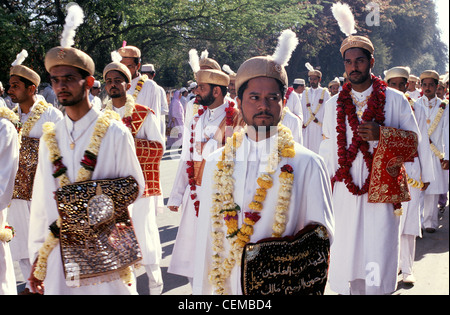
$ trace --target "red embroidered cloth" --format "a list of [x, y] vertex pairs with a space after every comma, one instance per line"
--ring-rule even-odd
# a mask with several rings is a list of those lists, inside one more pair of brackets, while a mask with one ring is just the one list
[[372, 166], [372, 170], [368, 195], [368, 203], [396, 203], [405, 202], [411, 200], [404, 163], [405, 162], [412, 162], [417, 155], [418, 137], [416, 133], [389, 127], [382, 126], [380, 129], [380, 138], [378, 146], [374, 151], [374, 156]]

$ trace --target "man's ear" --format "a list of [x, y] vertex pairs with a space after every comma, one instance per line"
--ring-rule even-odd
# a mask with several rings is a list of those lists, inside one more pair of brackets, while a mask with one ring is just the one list
[[36, 92], [37, 90], [37, 86], [33, 84], [29, 86], [28, 89], [29, 95], [32, 95], [30, 96], [37, 94]]
[[86, 79], [87, 87], [89, 90], [93, 87], [95, 79], [93, 76], [88, 76]]
[[239, 111], [242, 113], [242, 101], [238, 96], [236, 99]]
[[375, 58], [373, 56], [370, 61], [370, 69], [373, 69], [374, 67], [375, 62]]

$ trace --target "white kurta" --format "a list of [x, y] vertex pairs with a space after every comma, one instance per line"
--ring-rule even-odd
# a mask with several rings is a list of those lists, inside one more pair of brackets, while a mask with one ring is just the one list
[[[16, 236], [10, 243], [11, 251], [14, 261], [20, 261], [18, 260], [29, 258], [28, 253], [28, 237], [30, 213], [31, 201], [29, 201], [18, 199], [12, 199], [10, 209], [8, 213], [8, 219], [10, 224], [15, 227], [16, 232]], [[28, 136], [32, 138], [41, 138], [42, 134], [42, 127], [44, 123], [49, 122], [57, 123], [63, 119], [63, 114], [59, 110], [52, 106], [44, 112], [31, 130]], [[27, 114], [22, 113], [19, 105], [18, 112], [21, 122], [24, 123], [29, 119], [33, 110], [39, 101], [39, 99], [31, 108], [29, 113]], [[27, 279], [29, 275], [24, 275]]]
[[415, 89], [415, 90], [411, 92], [409, 91], [406, 92], [409, 96], [411, 98], [415, 101], [419, 99], [420, 97], [421, 99], [421, 91], [417, 89]]
[[[414, 111], [415, 116], [422, 136], [421, 140], [425, 149], [421, 151], [421, 157], [416, 157], [414, 161], [405, 163], [406, 172], [409, 177], [417, 181], [421, 180], [423, 182], [433, 182], [435, 177], [435, 170], [433, 165], [431, 162], [433, 154], [429, 148], [429, 140], [427, 132], [426, 116], [423, 107], [415, 106]], [[401, 217], [401, 234], [418, 236], [421, 237], [421, 214], [423, 210], [423, 198], [424, 192], [410, 185], [409, 187], [411, 196], [411, 201], [402, 203], [403, 213]]]
[[301, 119], [303, 119], [303, 115], [302, 104], [299, 95], [294, 91], [292, 91], [286, 103], [286, 105], [294, 115], [298, 116]]
[[[321, 124], [311, 121], [306, 128], [303, 128], [303, 145], [317, 154], [319, 152], [319, 148], [323, 138], [322, 135], [322, 127], [326, 104], [330, 97], [329, 93], [327, 89], [322, 87], [318, 87], [317, 89], [310, 88], [305, 90], [302, 95], [301, 101], [303, 114], [303, 124], [307, 124], [311, 116], [310, 109], [314, 114], [320, 106], [319, 101], [324, 90], [325, 91], [324, 95], [323, 102], [315, 116]], [[307, 106], [306, 107], [308, 99], [311, 106], [309, 110]]]
[[283, 119], [282, 124], [290, 129], [292, 133], [295, 142], [300, 143], [298, 144], [303, 144], [303, 140], [302, 129], [303, 122], [300, 118], [300, 117], [293, 114], [290, 110], [290, 109], [286, 111], [286, 112]]
[[[130, 212], [132, 216], [133, 224], [140, 247], [143, 259], [139, 264], [148, 265], [159, 264], [162, 257], [162, 252], [158, 227], [156, 221], [156, 208], [155, 210], [157, 196], [150, 196], [148, 197], [141, 197], [136, 202], [129, 206]], [[136, 136], [137, 139], [144, 139], [161, 143], [163, 143], [163, 139], [160, 133], [160, 126], [159, 122], [154, 114], [150, 113], [144, 121]], [[125, 106], [116, 109], [113, 105], [113, 110], [119, 114], [122, 119], [125, 112]]]
[[[13, 125], [7, 120], [3, 118], [0, 118], [0, 203], [0, 228], [3, 229], [7, 223], [12, 224], [7, 221], [7, 208], [11, 200], [13, 192], [15, 178], [18, 166], [19, 152], [19, 144], [17, 132]], [[11, 254], [9, 243], [1, 242], [0, 240], [0, 295], [13, 295], [17, 294], [16, 283], [13, 261]]]
[[[366, 280], [366, 294], [387, 294], [395, 291], [397, 284], [398, 260], [400, 230], [399, 232], [400, 218], [394, 214], [393, 204], [367, 203], [367, 194], [360, 196], [356, 196], [350, 193], [343, 182], [336, 182], [333, 191], [333, 203], [336, 221], [335, 240], [331, 248], [329, 276], [330, 289], [341, 294], [349, 294], [349, 282], [358, 279]], [[403, 94], [387, 87], [386, 95], [385, 116], [385, 126], [397, 128], [416, 132], [420, 136], [418, 126], [410, 105]], [[321, 154], [325, 159], [330, 174], [334, 176], [338, 166], [336, 120], [336, 110], [338, 95], [335, 95], [326, 105], [323, 133], [327, 140], [322, 141]], [[356, 185], [362, 186], [368, 175], [368, 170], [365, 165], [362, 155], [359, 151], [351, 169], [351, 174]], [[353, 92], [355, 96], [361, 101], [373, 91], [372, 86], [362, 93]], [[418, 148], [420, 156], [426, 156], [422, 153], [426, 148], [426, 143], [421, 141]], [[353, 135], [347, 121], [347, 142], [350, 143]], [[370, 153], [379, 142], [376, 141], [370, 141]]]
[[[321, 157], [300, 145], [295, 143], [296, 156], [292, 158], [282, 158], [273, 177], [273, 187], [269, 189], [261, 214], [261, 218], [254, 227], [254, 232], [249, 241], [253, 243], [271, 236], [280, 183], [278, 179], [282, 166], [289, 164], [294, 168], [294, 181], [290, 205], [287, 215], [288, 220], [284, 236], [292, 236], [308, 225], [318, 223], [327, 228], [331, 243], [333, 242], [334, 228], [334, 218], [331, 200], [331, 190], [328, 173]], [[212, 263], [211, 211], [213, 190], [213, 173], [216, 169], [217, 162], [222, 154], [222, 150], [218, 150], [209, 157], [204, 172], [204, 182], [200, 204], [200, 213], [198, 225], [203, 227], [197, 231], [196, 244], [195, 267], [193, 294], [206, 295], [213, 294], [214, 289], [210, 284], [208, 276]], [[268, 159], [277, 136], [276, 135], [257, 143], [245, 137], [241, 146], [237, 151], [233, 178], [235, 179], [234, 200], [242, 209], [238, 214], [240, 227], [242, 224], [244, 215], [258, 187], [256, 180], [266, 168]], [[240, 268], [235, 266], [225, 286], [229, 294], [241, 294]], [[224, 253], [228, 253], [230, 246], [229, 242], [224, 241]], [[224, 235], [226, 235], [226, 227], [224, 223]]]
[[[431, 182], [425, 193], [426, 195], [447, 193], [449, 186], [449, 170], [443, 170], [439, 159], [433, 152], [428, 165], [432, 164], [435, 171], [435, 180]], [[446, 155], [444, 159], [449, 160], [448, 152], [449, 112], [449, 105], [447, 105], [442, 117], [435, 130], [430, 138], [438, 150]], [[426, 119], [430, 119], [430, 124], [427, 125], [428, 130], [433, 123], [437, 114], [442, 101], [436, 97], [429, 101], [427, 97], [424, 96], [415, 102], [415, 108], [422, 107], [425, 113]], [[430, 110], [429, 105], [433, 107]]]
[[[194, 272], [195, 238], [197, 230], [197, 219], [195, 211], [194, 202], [191, 198], [191, 194], [188, 176], [186, 172], [187, 167], [186, 162], [190, 160], [190, 138], [191, 129], [189, 129], [188, 136], [184, 137], [181, 158], [172, 190], [167, 206], [181, 206], [182, 215], [174, 248], [172, 253], [172, 257], [168, 271], [171, 273], [182, 275], [188, 277], [193, 277]], [[203, 150], [203, 154], [199, 155], [195, 149], [193, 153], [193, 161], [201, 161], [220, 146], [213, 138], [222, 121], [226, 116], [225, 108], [229, 105], [226, 103], [213, 110], [207, 109], [197, 122], [194, 132], [196, 142], [205, 141], [206, 137], [210, 139], [205, 145]], [[202, 187], [196, 185], [196, 192], [199, 197], [201, 194], [201, 188], [204, 186], [202, 182]]]
[[[144, 192], [144, 178], [136, 155], [134, 142], [131, 134], [121, 121], [112, 121], [106, 134], [102, 141], [98, 154], [96, 167], [92, 175], [92, 180], [103, 179], [110, 179], [133, 176], [139, 184], [139, 196]], [[48, 234], [48, 226], [58, 218], [57, 206], [53, 194], [59, 186], [59, 181], [54, 179], [52, 175], [54, 170], [49, 158], [49, 151], [45, 142], [41, 140], [39, 152], [39, 160], [33, 192], [33, 200], [31, 208], [29, 248], [32, 262], [36, 259], [38, 253]], [[67, 116], [56, 125], [56, 139], [59, 145], [64, 164], [67, 168], [67, 175], [71, 183], [75, 181], [84, 153], [90, 142], [97, 119], [101, 113], [93, 107], [87, 114], [75, 123]], [[95, 285], [82, 286], [77, 288], [68, 287], [65, 281], [59, 243], [48, 257], [48, 272], [44, 282], [46, 295], [98, 294], [112, 295], [123, 294], [137, 294], [136, 285], [128, 286], [121, 280]], [[74, 150], [70, 149], [69, 133], [72, 134], [73, 139], [77, 139]]]
[[[135, 101], [138, 104], [146, 106], [152, 109], [156, 115], [158, 122], [161, 118], [161, 92], [157, 84], [153, 80], [147, 79], [144, 83], [141, 90], [139, 92]], [[132, 95], [135, 93], [137, 85], [141, 78], [141, 75], [131, 81], [131, 86], [127, 93], [127, 94]]]

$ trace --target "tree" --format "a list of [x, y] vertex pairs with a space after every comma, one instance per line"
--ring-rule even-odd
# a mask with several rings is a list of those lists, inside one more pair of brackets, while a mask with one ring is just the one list
[[[222, 65], [227, 64], [236, 71], [242, 62], [253, 56], [272, 54], [275, 49], [278, 37], [282, 30], [290, 28], [296, 32], [300, 43], [293, 55], [287, 70], [291, 82], [297, 77], [306, 78], [307, 71], [304, 65], [307, 61], [322, 70], [325, 82], [343, 74], [342, 59], [338, 50], [344, 37], [331, 13], [331, 6], [334, 1], [309, 0], [96, 0], [76, 0], [84, 10], [85, 20], [77, 31], [75, 46], [91, 55], [96, 64], [96, 77], [101, 79], [103, 67], [111, 61], [110, 53], [121, 47], [124, 41], [141, 49], [143, 62], [155, 64], [157, 71], [157, 82], [166, 87], [181, 87], [194, 77], [188, 63], [188, 51], [195, 47], [199, 52], [207, 48], [210, 55]], [[370, 36], [375, 45], [375, 74], [380, 75], [391, 66], [408, 65], [418, 74], [426, 68], [434, 68], [441, 72], [445, 71], [445, 65], [448, 58], [447, 47], [439, 38], [435, 13], [435, 2], [427, 0], [378, 0], [374, 2], [379, 10], [379, 25], [367, 25], [367, 17], [373, 12], [365, 6], [370, 1], [344, 0], [351, 6], [358, 24], [358, 34]], [[0, 80], [7, 81], [9, 76], [8, 70], [16, 55], [23, 49], [27, 49], [29, 56], [24, 64], [36, 70], [46, 82], [46, 73], [43, 63], [45, 54], [50, 48], [59, 45], [59, 38], [65, 22], [67, 0], [46, 1], [40, 0], [0, 0], [0, 67], [5, 70], [0, 73]]]

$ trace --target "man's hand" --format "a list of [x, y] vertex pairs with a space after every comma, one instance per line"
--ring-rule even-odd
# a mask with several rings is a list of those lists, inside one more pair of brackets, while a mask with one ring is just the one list
[[441, 166], [443, 170], [449, 170], [449, 160], [442, 160], [441, 162]]
[[169, 210], [173, 212], [178, 212], [179, 208], [178, 206], [168, 206]]
[[36, 267], [37, 259], [36, 261], [32, 266], [30, 277], [28, 279], [30, 283], [31, 290], [33, 293], [44, 294], [44, 286], [43, 281], [42, 281], [38, 279], [34, 276], [34, 272]]
[[421, 191], [425, 191], [428, 187], [430, 184], [430, 182], [426, 182], [424, 183], [423, 184], [423, 188], [422, 186]]
[[368, 141], [378, 141], [380, 138], [380, 125], [374, 122], [363, 122], [358, 128], [358, 134], [363, 140]]

